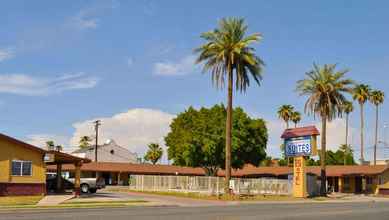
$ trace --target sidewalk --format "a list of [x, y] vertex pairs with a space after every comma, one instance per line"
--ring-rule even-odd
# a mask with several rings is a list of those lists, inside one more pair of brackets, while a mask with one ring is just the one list
[[265, 200], [267, 201], [255, 200], [228, 201], [216, 200], [210, 200], [193, 198], [177, 197], [179, 196], [161, 195], [138, 192], [126, 192], [125, 194], [133, 198], [142, 199], [147, 201], [151, 201], [155, 204], [171, 205], [185, 207], [193, 207], [216, 206], [227, 206], [245, 204], [285, 204], [318, 203], [357, 203], [380, 202], [389, 202], [389, 198], [382, 197], [378, 197], [362, 195], [345, 195], [342, 197], [330, 198], [332, 197], [322, 198], [313, 198], [297, 200], [287, 200], [277, 201]]
[[166, 195], [159, 195], [146, 193], [136, 192], [126, 192], [125, 194], [134, 198], [142, 199], [144, 200], [163, 205], [177, 206], [186, 207], [194, 207], [215, 206], [222, 206], [237, 205], [240, 203], [237, 201], [226, 201], [210, 200], [198, 199], [181, 197]]
[[75, 196], [71, 194], [67, 195], [48, 195], [42, 198], [37, 204], [37, 206], [55, 206], [60, 204], [68, 200], [73, 198]]

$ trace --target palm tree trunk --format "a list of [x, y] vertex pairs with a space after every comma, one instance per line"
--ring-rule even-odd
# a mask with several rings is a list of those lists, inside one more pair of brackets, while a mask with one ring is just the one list
[[229, 183], [231, 176], [231, 148], [232, 128], [232, 105], [233, 93], [232, 89], [233, 85], [233, 74], [231, 66], [229, 64], [228, 69], [228, 99], [227, 110], [226, 131], [226, 149], [225, 155], [226, 153], [225, 166], [225, 193], [228, 194], [230, 193]]
[[326, 196], [326, 155], [326, 128], [327, 118], [326, 116], [322, 116], [322, 121], [321, 148], [321, 153], [320, 157], [321, 165], [321, 183], [320, 192], [322, 196]]
[[360, 142], [361, 148], [360, 156], [361, 164], [359, 165], [363, 165], [364, 159], [364, 116], [363, 103], [360, 104], [360, 108], [361, 112], [360, 110], [361, 123], [360, 138], [361, 144]]
[[345, 142], [346, 147], [348, 144], [348, 134], [349, 120], [349, 114], [346, 114], [346, 127]]
[[[345, 141], [345, 145], [348, 146], [348, 133], [349, 119], [349, 115], [347, 112], [346, 117], [346, 130]], [[346, 162], [347, 155], [346, 151], [345, 153], [344, 151], [344, 165], [346, 165], [347, 161]]]
[[286, 121], [286, 126], [288, 130], [289, 128], [289, 121]]
[[376, 117], [375, 132], [375, 138], [374, 153], [374, 165], [376, 165], [377, 150], [378, 136], [378, 116], [379, 118], [378, 111], [378, 105], [376, 105]]
[[297, 128], [297, 123], [294, 123], [294, 127]]

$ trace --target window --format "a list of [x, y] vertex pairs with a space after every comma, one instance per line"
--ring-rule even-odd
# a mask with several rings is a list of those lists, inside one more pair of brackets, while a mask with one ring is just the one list
[[12, 175], [15, 176], [31, 176], [32, 174], [32, 163], [33, 162], [29, 161], [13, 160], [12, 163]]
[[344, 187], [343, 185], [344, 190], [347, 190], [345, 191], [350, 190], [350, 178], [348, 177], [344, 177]]
[[371, 177], [366, 177], [366, 184], [370, 185], [373, 184], [373, 178]]

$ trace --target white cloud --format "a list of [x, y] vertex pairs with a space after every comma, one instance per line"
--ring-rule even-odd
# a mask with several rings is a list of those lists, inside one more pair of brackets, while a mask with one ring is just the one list
[[[340, 145], [345, 143], [345, 132], [346, 128], [345, 119], [339, 118], [338, 118], [328, 123], [327, 124], [327, 135], [326, 142], [327, 150], [338, 150], [338, 149]], [[357, 142], [355, 134], [356, 134], [356, 129], [349, 125], [348, 142], [352, 145]], [[321, 131], [321, 123], [316, 123], [316, 127]], [[320, 144], [320, 136], [318, 140], [319, 146]]]
[[273, 157], [277, 158], [281, 158], [281, 153], [280, 146], [282, 143], [281, 135], [285, 128], [285, 124], [280, 121], [276, 120], [265, 120], [268, 131], [268, 139], [267, 150], [266, 148], [267, 153]]
[[153, 69], [153, 73], [156, 75], [170, 76], [177, 75], [184, 75], [192, 73], [196, 69], [195, 62], [195, 56], [191, 55], [184, 57], [176, 62], [169, 62], [171, 61], [165, 62], [159, 62], [155, 63]]
[[90, 14], [88, 10], [82, 10], [70, 20], [72, 21], [72, 22], [75, 26], [76, 27], [83, 30], [86, 29], [96, 29], [98, 26], [98, 19], [92, 16], [91, 13]]
[[23, 74], [4, 74], [0, 75], [0, 93], [8, 93], [22, 95], [28, 95], [32, 96], [47, 95], [55, 93], [59, 93], [63, 91], [71, 90], [92, 88], [96, 86], [99, 80], [98, 78], [94, 77], [87, 76], [83, 73], [78, 73], [76, 74], [67, 74], [57, 77], [33, 77], [29, 75]]
[[152, 16], [156, 14], [157, 10], [157, 8], [155, 2], [151, 1], [147, 1], [143, 8], [144, 15], [145, 13], [148, 16]]
[[[125, 147], [131, 151], [139, 154], [137, 155], [143, 155], [147, 149], [147, 145], [152, 142], [156, 142], [165, 148], [163, 138], [170, 130], [169, 126], [175, 115], [170, 114], [159, 110], [138, 108], [136, 109], [130, 109], [126, 112], [116, 114], [110, 117], [96, 118], [80, 122], [73, 124], [75, 131], [70, 141], [72, 146], [77, 146], [81, 136], [93, 136], [94, 132], [93, 121], [100, 120], [102, 124], [99, 131], [99, 139], [102, 143], [108, 139], [112, 139], [121, 146]], [[166, 149], [163, 155], [166, 161]]]
[[26, 142], [35, 146], [45, 149], [46, 143], [48, 141], [54, 141], [55, 145], [60, 145], [64, 147], [64, 151], [67, 151], [66, 147], [69, 145], [69, 137], [59, 135], [49, 134], [34, 134], [27, 136]]
[[10, 59], [14, 57], [14, 53], [13, 50], [9, 49], [0, 49], [0, 62]]
[[134, 62], [133, 58], [129, 57], [128, 57], [126, 61], [126, 62], [129, 68], [130, 67], [134, 64]]
[[100, 19], [97, 17], [101, 17], [106, 14], [119, 7], [121, 2], [114, 0], [110, 1], [104, 1], [98, 2], [93, 5], [90, 6], [82, 9], [76, 14], [72, 17], [70, 18], [70, 22], [69, 22], [72, 26], [77, 28], [81, 30], [96, 29], [100, 24]]

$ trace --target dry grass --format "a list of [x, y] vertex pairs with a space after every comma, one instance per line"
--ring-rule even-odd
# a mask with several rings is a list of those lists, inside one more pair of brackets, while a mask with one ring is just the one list
[[180, 197], [198, 199], [212, 200], [233, 201], [292, 201], [301, 200], [303, 199], [294, 198], [290, 196], [276, 195], [257, 195], [253, 196], [231, 195], [210, 195], [206, 194], [189, 192], [190, 193], [180, 192], [173, 192], [175, 191], [168, 192], [146, 191], [137, 191], [126, 189], [117, 189], [111, 191], [120, 192], [137, 192], [158, 195], [173, 196]]
[[28, 205], [34, 205], [38, 203], [43, 197], [44, 196], [7, 196], [3, 197], [0, 197], [0, 207], [3, 206], [11, 206]]
[[145, 203], [148, 201], [140, 200], [122, 200], [104, 201], [83, 201], [75, 200], [77, 201], [69, 200], [61, 204], [61, 205], [64, 204], [122, 204], [139, 203]]

